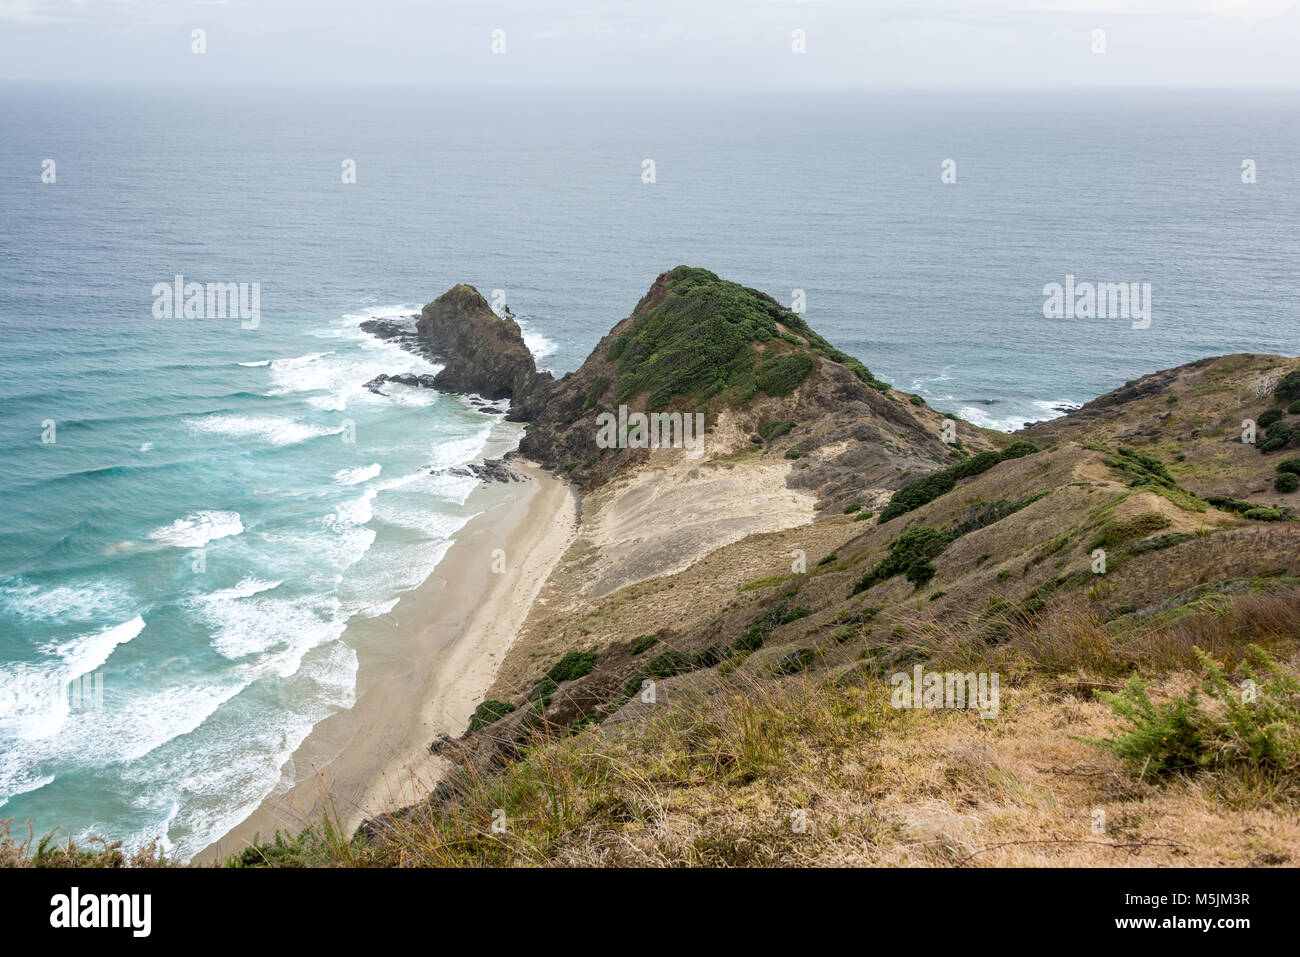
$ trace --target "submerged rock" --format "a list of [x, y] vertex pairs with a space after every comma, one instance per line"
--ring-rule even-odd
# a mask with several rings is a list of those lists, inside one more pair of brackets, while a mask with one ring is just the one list
[[531, 481], [531, 477], [513, 466], [506, 458], [485, 460], [481, 463], [472, 463], [462, 466], [431, 469], [431, 474], [453, 475], [465, 477], [472, 476], [484, 483], [500, 482], [504, 483], [523, 482]]

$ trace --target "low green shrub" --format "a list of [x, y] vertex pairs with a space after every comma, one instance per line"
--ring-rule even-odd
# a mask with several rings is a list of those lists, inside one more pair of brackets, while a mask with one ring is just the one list
[[638, 655], [644, 652], [658, 643], [659, 639], [656, 635], [651, 634], [642, 637], [636, 640], [631, 649], [631, 655]]
[[1273, 407], [1260, 414], [1257, 420], [1257, 426], [1260, 428], [1266, 428], [1283, 419], [1285, 413], [1284, 409], [1277, 407]]
[[805, 672], [817, 654], [810, 648], [802, 648], [788, 654], [781, 659], [774, 668], [774, 674], [782, 676], [798, 674]]
[[575, 680], [590, 674], [598, 657], [597, 652], [568, 652], [546, 673], [546, 677], [557, 684], [567, 681]]
[[477, 706], [470, 719], [467, 731], [472, 732], [487, 726], [516, 710], [516, 706], [510, 703], [491, 699], [482, 702]]
[[[1241, 669], [1256, 689], [1252, 700], [1246, 700], [1241, 688], [1230, 685], [1221, 667], [1200, 649], [1194, 649], [1206, 674], [1202, 685], [1157, 706], [1148, 696], [1149, 683], [1134, 675], [1121, 693], [1099, 693], [1123, 723], [1113, 737], [1085, 740], [1111, 752], [1140, 777], [1153, 780], [1206, 770], [1226, 770], [1250, 774], [1262, 772], [1292, 791], [1300, 787], [1300, 682], [1274, 662], [1258, 645], [1248, 646], [1250, 662]], [[1202, 704], [1201, 693], [1216, 703], [1208, 709]]]
[[1037, 452], [1038, 448], [1031, 443], [1019, 441], [1000, 452], [994, 451], [983, 452], [903, 486], [895, 492], [887, 506], [880, 513], [879, 523], [882, 524], [925, 505], [952, 490], [960, 479], [981, 474], [1001, 462]]
[[769, 442], [789, 432], [798, 423], [790, 421], [765, 420], [758, 427], [758, 433], [765, 441]]
[[1089, 548], [1111, 548], [1137, 538], [1142, 538], [1168, 527], [1172, 525], [1172, 521], [1165, 515], [1157, 511], [1147, 511], [1123, 521], [1111, 521], [1104, 526], [1102, 534], [1093, 541]]
[[1300, 400], [1300, 370], [1295, 370], [1286, 374], [1277, 384], [1274, 388], [1274, 395], [1281, 401]]
[[763, 360], [754, 371], [755, 384], [770, 396], [779, 397], [790, 396], [816, 364], [814, 358], [806, 352], [794, 352]]

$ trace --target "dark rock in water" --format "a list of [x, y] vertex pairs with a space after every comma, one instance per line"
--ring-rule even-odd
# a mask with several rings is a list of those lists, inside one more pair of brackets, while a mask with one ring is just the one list
[[504, 459], [486, 460], [480, 464], [472, 464], [467, 467], [483, 482], [523, 482], [531, 480], [529, 476], [518, 470]]
[[530, 481], [531, 477], [515, 468], [506, 458], [485, 460], [481, 463], [473, 463], [463, 466], [434, 469], [430, 471], [435, 474], [452, 475], [465, 477], [472, 476], [485, 483], [497, 482], [508, 483]]
[[415, 327], [421, 344], [440, 358], [445, 365], [434, 378], [436, 387], [445, 391], [478, 395], [488, 399], [511, 399], [510, 419], [527, 421], [544, 402], [553, 380], [549, 373], [538, 373], [531, 353], [524, 343], [518, 323], [514, 319], [498, 317], [475, 288], [458, 284], [425, 307]]
[[382, 374], [367, 382], [364, 387], [377, 394], [388, 395], [378, 388], [382, 383], [393, 382], [411, 387], [428, 388], [436, 388], [436, 377], [431, 375], [420, 375], [405, 373], [403, 374]]
[[358, 327], [364, 331], [386, 341], [396, 341], [400, 346], [425, 355], [419, 344], [416, 323], [418, 316], [412, 315], [398, 318], [375, 318], [363, 321]]
[[[379, 376], [365, 386], [380, 395], [378, 388], [383, 382], [397, 382], [493, 400], [508, 399], [512, 403], [507, 417], [514, 421], [530, 421], [544, 405], [554, 380], [550, 373], [539, 373], [518, 325], [508, 311], [504, 318], [497, 316], [473, 286], [457, 285], [424, 307], [421, 315], [395, 319], [379, 318], [362, 321], [361, 329], [382, 339], [395, 342], [412, 352], [444, 366], [435, 376], [394, 375]], [[488, 414], [500, 414], [501, 409], [493, 409]]]

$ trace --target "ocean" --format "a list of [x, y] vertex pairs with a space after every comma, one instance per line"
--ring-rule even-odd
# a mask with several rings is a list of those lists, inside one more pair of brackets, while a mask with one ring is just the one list
[[[366, 317], [410, 314], [457, 281], [510, 304], [542, 368], [571, 371], [667, 268], [698, 265], [791, 302], [802, 294], [809, 324], [894, 385], [979, 424], [1007, 430], [1052, 415], [1146, 373], [1221, 352], [1297, 352], [1296, 266], [1300, 259], [1300, 99], [1295, 92], [831, 92], [815, 94], [453, 90], [87, 90], [0, 86], [0, 815], [83, 839], [92, 832], [135, 845], [158, 835], [174, 855], [189, 856], [226, 832], [278, 785], [293, 751], [316, 723], [354, 701], [357, 659], [348, 624], [383, 616], [428, 575], [470, 516], [473, 479], [448, 472], [519, 429], [457, 397], [390, 385], [382, 397], [362, 388], [374, 375], [436, 368], [358, 329]], [[1151, 323], [1143, 329], [1123, 318], [1046, 319], [1043, 287], [1067, 278], [1100, 283], [1150, 283]], [[155, 286], [194, 282], [258, 284], [258, 318], [157, 318]]]

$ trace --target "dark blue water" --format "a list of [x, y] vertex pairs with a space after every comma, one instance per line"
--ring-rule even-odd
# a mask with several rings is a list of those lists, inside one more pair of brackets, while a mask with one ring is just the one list
[[[466, 517], [467, 483], [426, 473], [427, 466], [468, 461], [511, 428], [453, 398], [398, 390], [386, 400], [360, 388], [373, 374], [428, 367], [356, 329], [367, 315], [410, 312], [457, 281], [503, 292], [545, 367], [572, 370], [663, 270], [687, 262], [790, 300], [803, 289], [810, 324], [884, 378], [981, 424], [1010, 429], [1148, 372], [1214, 353], [1297, 352], [1296, 265], [1300, 260], [1300, 98], [1293, 93], [855, 94], [792, 96], [336, 91], [120, 92], [0, 89], [0, 503], [0, 814], [136, 839], [159, 833], [184, 854], [220, 835], [276, 783], [288, 755], [316, 721], [351, 703], [357, 659], [344, 633], [348, 620], [381, 614], [430, 570]], [[1152, 321], [1044, 319], [1043, 287], [1070, 274], [1082, 281], [1151, 283]], [[154, 286], [180, 274], [192, 281], [259, 284], [261, 320], [154, 318]], [[103, 710], [42, 692], [93, 676], [104, 680]], [[1240, 181], [1245, 158], [1256, 161], [1258, 183]], [[957, 182], [940, 182], [945, 159], [956, 160]], [[56, 183], [41, 182], [43, 160], [55, 160]], [[340, 182], [345, 159], [356, 162], [356, 183]], [[642, 182], [643, 160], [655, 161], [656, 183]]]

